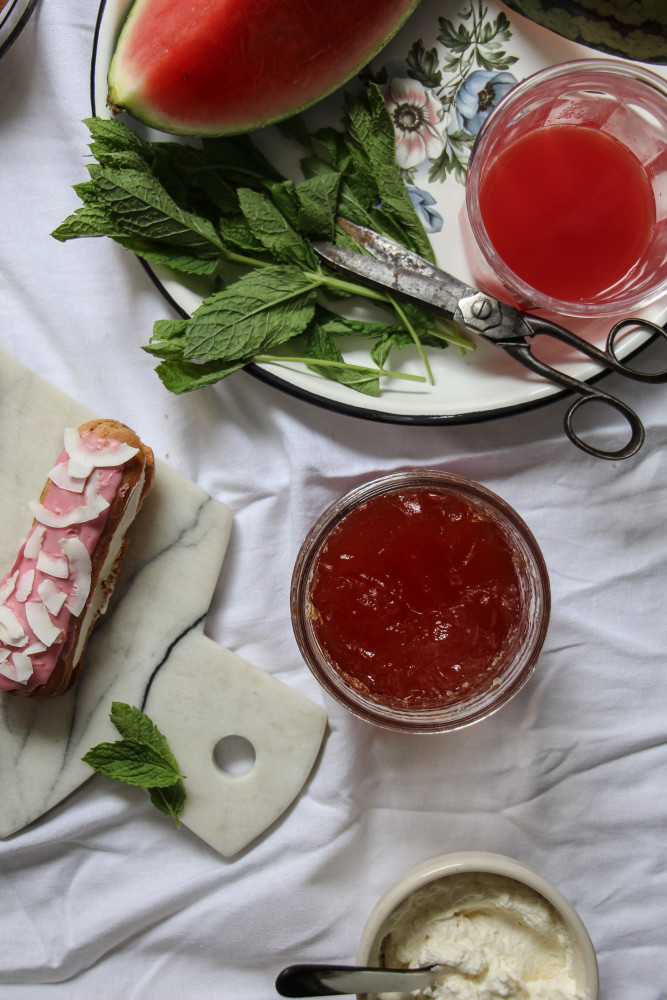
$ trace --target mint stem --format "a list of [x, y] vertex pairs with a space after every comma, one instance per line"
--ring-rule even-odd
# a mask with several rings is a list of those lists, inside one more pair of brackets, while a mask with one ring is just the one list
[[430, 384], [434, 386], [435, 382], [431, 367], [422, 344], [414, 328], [398, 301], [390, 296], [390, 301], [400, 320], [414, 341], [423, 363]]
[[252, 358], [253, 363], [302, 363], [319, 367], [324, 367], [328, 366], [346, 369], [371, 375], [392, 377], [409, 381], [422, 382], [427, 381], [424, 376], [384, 369], [367, 367], [333, 360], [305, 357], [265, 356], [259, 355]]

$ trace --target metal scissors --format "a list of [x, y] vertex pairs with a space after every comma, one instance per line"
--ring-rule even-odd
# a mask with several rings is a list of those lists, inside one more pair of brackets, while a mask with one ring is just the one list
[[[541, 361], [532, 352], [531, 337], [545, 335], [573, 348], [602, 366], [634, 380], [651, 383], [667, 383], [667, 369], [656, 373], [639, 372], [625, 365], [616, 355], [616, 342], [622, 331], [630, 327], [640, 327], [667, 340], [667, 330], [647, 320], [633, 318], [623, 319], [612, 326], [604, 351], [559, 325], [512, 307], [466, 284], [390, 239], [339, 216], [336, 223], [369, 253], [362, 253], [317, 241], [312, 244], [319, 257], [335, 269], [353, 275], [369, 286], [391, 292], [432, 312], [453, 320], [501, 349], [529, 370], [578, 395], [564, 416], [564, 429], [570, 440], [578, 447], [596, 457], [612, 460], [628, 458], [637, 452], [644, 442], [645, 432], [640, 418], [626, 403], [596, 386], [573, 377]], [[623, 416], [629, 425], [631, 434], [628, 443], [617, 450], [603, 450], [583, 440], [573, 428], [573, 416], [584, 404], [593, 400], [611, 407]]]

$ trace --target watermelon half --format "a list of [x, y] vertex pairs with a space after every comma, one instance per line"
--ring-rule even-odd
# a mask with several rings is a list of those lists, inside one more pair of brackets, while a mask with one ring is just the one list
[[141, 122], [170, 133], [212, 136], [244, 132], [286, 118], [321, 99], [351, 78], [381, 49], [417, 6], [418, 0], [135, 0], [120, 34], [108, 74], [108, 105], [114, 111], [125, 110]]

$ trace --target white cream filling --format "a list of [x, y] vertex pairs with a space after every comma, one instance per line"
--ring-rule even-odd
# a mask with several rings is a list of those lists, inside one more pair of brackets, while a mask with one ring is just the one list
[[108, 578], [112, 573], [121, 550], [125, 536], [137, 513], [145, 479], [145, 471], [141, 477], [131, 494], [120, 523], [110, 542], [110, 546], [99, 576], [99, 581], [86, 608], [79, 631], [72, 662], [76, 666], [81, 658], [87, 641], [88, 635], [98, 616], [105, 613], [111, 595], [104, 586]]

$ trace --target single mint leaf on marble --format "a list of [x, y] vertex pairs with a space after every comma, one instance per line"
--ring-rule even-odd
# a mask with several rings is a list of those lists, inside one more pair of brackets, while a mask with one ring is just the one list
[[103, 742], [89, 750], [82, 759], [98, 773], [147, 790], [154, 805], [164, 814], [171, 815], [179, 827], [186, 796], [182, 773], [165, 737], [151, 719], [137, 708], [121, 702], [113, 702], [109, 717], [123, 738], [113, 743]]
[[124, 739], [133, 739], [151, 746], [169, 762], [175, 771], [179, 771], [177, 762], [170, 750], [167, 740], [151, 719], [138, 708], [121, 702], [113, 702], [109, 718]]
[[133, 738], [129, 738], [112, 743], [101, 743], [87, 752], [82, 759], [99, 773], [122, 781], [128, 784], [146, 788], [166, 786], [173, 784], [182, 777], [172, 763], [150, 745]]
[[180, 816], [184, 807], [186, 795], [185, 788], [182, 779], [167, 787], [153, 788], [148, 790], [152, 802], [159, 811], [166, 815], [172, 816], [177, 826], [180, 827]]

